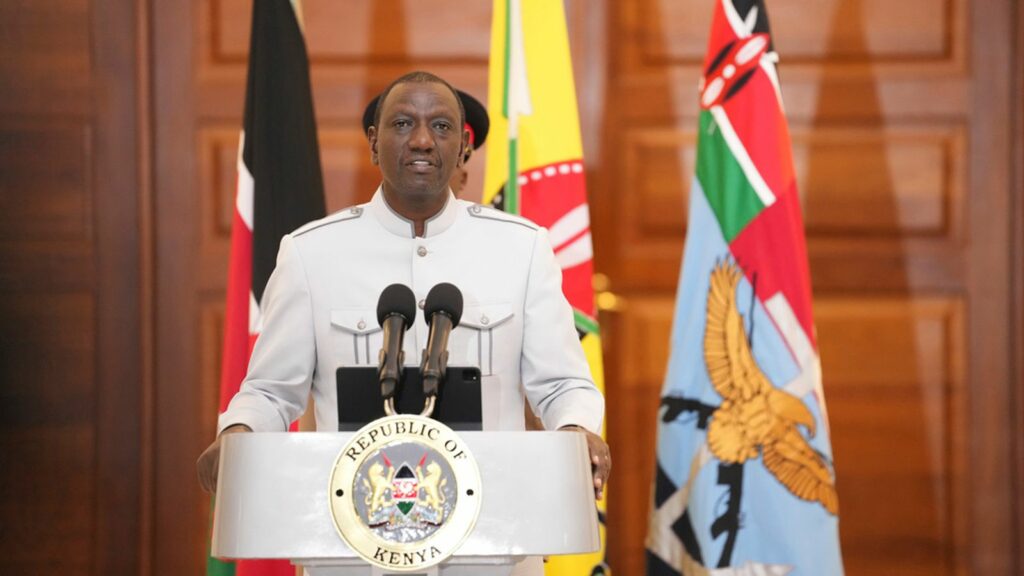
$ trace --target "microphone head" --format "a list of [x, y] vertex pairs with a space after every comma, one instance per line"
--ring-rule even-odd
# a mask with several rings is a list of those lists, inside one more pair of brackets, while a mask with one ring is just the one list
[[426, 320], [429, 326], [434, 314], [441, 311], [451, 318], [453, 328], [459, 324], [463, 310], [463, 297], [460, 290], [450, 283], [441, 283], [434, 286], [430, 291], [427, 296], [424, 307], [424, 313]]
[[[411, 327], [416, 315], [416, 302], [414, 292], [407, 286], [397, 283], [388, 286], [382, 292], [379, 299], [377, 309], [377, 316], [379, 324], [383, 326], [385, 320], [388, 316], [396, 314], [402, 316], [405, 320], [405, 326], [406, 330]], [[461, 307], [461, 295], [460, 297], [460, 309]]]

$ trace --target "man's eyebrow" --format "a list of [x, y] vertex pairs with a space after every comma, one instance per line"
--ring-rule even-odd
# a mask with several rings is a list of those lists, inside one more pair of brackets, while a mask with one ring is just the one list
[[[439, 107], [429, 110], [423, 115], [429, 118], [434, 119], [442, 117], [456, 122], [459, 116], [458, 111], [453, 111], [446, 107]], [[411, 116], [415, 116], [415, 107], [411, 105], [396, 104], [387, 112], [382, 114], [382, 118], [392, 118], [400, 115]]]

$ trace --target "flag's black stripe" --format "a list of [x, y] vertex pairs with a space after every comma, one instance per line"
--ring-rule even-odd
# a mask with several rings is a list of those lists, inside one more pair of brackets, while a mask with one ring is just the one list
[[735, 41], [728, 43], [721, 49], [704, 71], [704, 75], [707, 76], [711, 75], [720, 65], [729, 53], [731, 49], [735, 44]]
[[261, 301], [266, 284], [274, 268], [281, 237], [309, 221], [323, 217], [326, 211], [306, 49], [290, 0], [254, 0], [244, 125], [245, 143], [242, 159], [254, 178], [253, 267], [252, 287], [257, 301]]
[[758, 68], [753, 68], [749, 70], [734, 83], [726, 93], [722, 101], [727, 101], [737, 93], [745, 86], [758, 70]]
[[[770, 28], [765, 4], [763, 0], [732, 0], [733, 5], [740, 17], [745, 21], [751, 10], [756, 6], [758, 10], [754, 28], [752, 32], [770, 34]], [[769, 45], [769, 52], [774, 50], [770, 40]]]

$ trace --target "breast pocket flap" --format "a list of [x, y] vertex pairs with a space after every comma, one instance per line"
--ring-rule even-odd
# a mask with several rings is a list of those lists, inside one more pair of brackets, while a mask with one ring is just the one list
[[345, 331], [358, 335], [363, 335], [370, 334], [382, 330], [376, 319], [376, 312], [372, 309], [336, 309], [331, 311], [331, 324]]
[[462, 317], [459, 325], [480, 330], [489, 330], [501, 325], [511, 319], [514, 315], [509, 304], [494, 304], [488, 305], [468, 305], [464, 308]]

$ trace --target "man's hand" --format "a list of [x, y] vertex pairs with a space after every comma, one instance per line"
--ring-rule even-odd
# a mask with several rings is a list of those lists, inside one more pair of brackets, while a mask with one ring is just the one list
[[604, 489], [607, 483], [611, 468], [611, 461], [610, 450], [608, 446], [601, 437], [580, 426], [571, 425], [560, 428], [560, 430], [569, 431], [578, 431], [584, 433], [587, 443], [592, 466], [593, 478], [593, 482], [595, 493], [595, 499], [599, 500], [602, 498]]
[[245, 432], [253, 432], [250, 428], [243, 424], [238, 424], [226, 428], [202, 454], [197, 461], [197, 467], [199, 480], [200, 484], [205, 491], [212, 493], [216, 491], [217, 484], [221, 441], [222, 437], [227, 434]]

